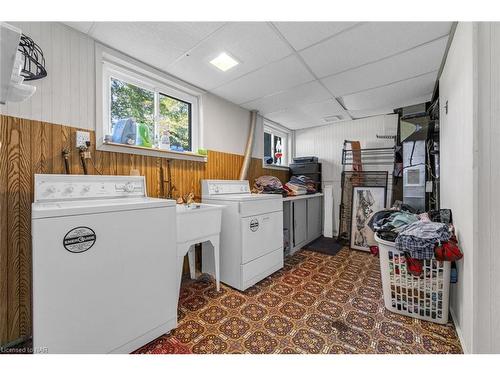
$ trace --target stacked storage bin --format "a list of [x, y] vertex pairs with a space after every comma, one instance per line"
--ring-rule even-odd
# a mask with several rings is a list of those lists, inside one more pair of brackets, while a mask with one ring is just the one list
[[289, 165], [290, 171], [292, 176], [298, 176], [303, 175], [310, 178], [316, 184], [316, 188], [319, 193], [321, 190], [321, 163], [318, 162], [318, 158], [313, 156], [306, 157], [302, 157], [294, 158], [292, 163]]

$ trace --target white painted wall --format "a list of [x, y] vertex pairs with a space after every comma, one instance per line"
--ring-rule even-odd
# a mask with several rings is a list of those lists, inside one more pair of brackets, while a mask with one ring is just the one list
[[[237, 154], [243, 154], [245, 149], [250, 128], [250, 112], [213, 94], [208, 93], [202, 96], [202, 104], [203, 108], [202, 133], [203, 147], [208, 149], [213, 150]], [[262, 158], [263, 152], [263, 138], [262, 117], [258, 116], [257, 121], [252, 155], [257, 158]]]
[[[458, 263], [459, 282], [451, 287], [451, 296], [450, 307], [454, 316], [455, 322], [463, 340], [464, 350], [471, 353], [473, 349], [474, 307], [477, 297], [474, 293], [474, 260], [476, 246], [475, 242], [474, 227], [476, 187], [477, 166], [474, 162], [477, 151], [474, 144], [476, 136], [475, 129], [475, 116], [476, 110], [474, 102], [475, 82], [475, 31], [473, 23], [459, 23], [454, 36], [440, 80], [440, 115], [441, 185], [440, 189], [441, 207], [452, 209], [454, 223], [459, 241], [464, 254], [464, 259]], [[446, 113], [446, 103], [448, 103], [448, 113]]]
[[[337, 235], [339, 222], [339, 207], [341, 196], [341, 179], [342, 167], [341, 160], [344, 140], [355, 140], [360, 141], [363, 148], [380, 147], [394, 147], [394, 141], [377, 139], [375, 135], [397, 135], [397, 115], [384, 115], [349, 121], [295, 131], [295, 138], [296, 156], [317, 156], [322, 164], [322, 177], [324, 185], [333, 185], [333, 207], [325, 207], [325, 215], [330, 215], [328, 211], [333, 209], [333, 234]], [[371, 166], [365, 170], [387, 170], [389, 174], [389, 188], [392, 187], [391, 173], [393, 169], [393, 165], [380, 167]], [[391, 198], [391, 190], [388, 190], [388, 202]]]
[[498, 244], [498, 230], [500, 226], [500, 202], [498, 195], [500, 188], [500, 123], [500, 23], [478, 23], [478, 128], [477, 143], [478, 157], [477, 161], [478, 179], [477, 253], [476, 261], [477, 287], [477, 308], [474, 347], [474, 351], [480, 353], [500, 353], [500, 248]]
[[[54, 22], [13, 22], [12, 24], [20, 28], [40, 45], [44, 53], [48, 74], [46, 78], [32, 82], [37, 88], [36, 94], [25, 102], [0, 105], [0, 113], [12, 116], [94, 130], [96, 114], [95, 97], [95, 43], [92, 38], [63, 24]], [[239, 154], [243, 154], [248, 136], [250, 120], [250, 111], [209, 93], [202, 96], [202, 144], [205, 148], [218, 151]], [[262, 157], [263, 150], [262, 119], [256, 132], [253, 157]]]
[[[464, 258], [459, 264], [459, 283], [452, 288], [451, 307], [455, 322], [465, 351], [471, 353], [500, 353], [500, 252], [497, 239], [500, 226], [500, 202], [498, 198], [500, 182], [500, 169], [497, 164], [500, 159], [500, 54], [500, 23], [459, 23], [446, 62], [440, 81], [441, 127], [441, 205], [453, 209], [453, 216]], [[448, 100], [448, 115], [443, 107]]]
[[37, 87], [35, 94], [29, 99], [21, 103], [9, 103], [5, 105], [0, 105], [0, 113], [18, 117], [90, 129], [95, 129], [95, 100], [94, 41], [85, 35], [59, 23], [31, 22], [23, 22], [21, 23], [12, 23], [39, 44], [44, 53], [48, 75], [45, 79], [30, 82]]

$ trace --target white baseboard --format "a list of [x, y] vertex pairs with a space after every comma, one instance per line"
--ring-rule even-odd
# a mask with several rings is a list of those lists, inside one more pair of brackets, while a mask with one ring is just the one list
[[465, 345], [465, 341], [463, 337], [463, 334], [461, 328], [457, 323], [458, 320], [457, 319], [453, 310], [453, 309], [450, 308], [450, 313], [455, 326], [456, 331], [463, 350], [464, 352], [464, 354], [471, 354], [468, 350], [467, 346]]

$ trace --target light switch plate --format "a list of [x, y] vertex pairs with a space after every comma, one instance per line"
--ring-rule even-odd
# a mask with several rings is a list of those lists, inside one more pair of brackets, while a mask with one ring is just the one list
[[81, 131], [77, 131], [76, 134], [76, 147], [78, 148], [84, 146], [82, 147], [86, 147], [86, 142], [90, 142], [90, 134], [89, 132]]

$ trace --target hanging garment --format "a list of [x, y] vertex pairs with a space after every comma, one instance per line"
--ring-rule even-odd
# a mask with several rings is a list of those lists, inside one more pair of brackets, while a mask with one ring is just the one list
[[442, 223], [429, 222], [425, 221], [417, 221], [406, 226], [404, 230], [400, 232], [396, 239], [395, 244], [397, 250], [409, 255], [409, 257], [421, 260], [425, 260], [432, 259], [434, 255], [434, 249], [437, 244], [447, 242], [451, 236], [447, 225]]
[[351, 144], [352, 156], [352, 163], [353, 163], [352, 167], [353, 171], [358, 171], [358, 172], [363, 170], [362, 168], [361, 147], [360, 142], [358, 141], [347, 141]]

